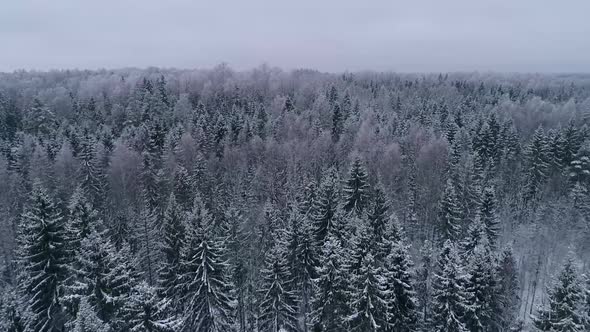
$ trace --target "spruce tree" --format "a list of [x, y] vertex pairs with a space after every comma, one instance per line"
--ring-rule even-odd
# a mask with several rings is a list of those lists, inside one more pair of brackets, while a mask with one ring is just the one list
[[180, 330], [179, 321], [173, 318], [167, 314], [169, 302], [166, 299], [162, 300], [158, 299], [156, 289], [150, 286], [145, 281], [138, 284], [131, 290], [131, 294], [127, 303], [124, 309], [127, 317], [128, 331], [133, 332], [174, 332]]
[[98, 318], [94, 310], [85, 297], [80, 299], [79, 308], [76, 317], [71, 326], [71, 331], [76, 332], [106, 332], [110, 331], [109, 326], [105, 322]]
[[96, 140], [86, 132], [80, 143], [79, 153], [77, 155], [81, 165], [79, 169], [79, 178], [80, 184], [86, 196], [91, 199], [93, 204], [97, 205], [102, 198], [103, 191], [102, 188], [102, 173], [100, 168], [96, 159]]
[[549, 302], [547, 307], [540, 309], [538, 314], [534, 319], [534, 326], [541, 331], [560, 331], [575, 332], [584, 330], [585, 316], [582, 306], [583, 306], [584, 296], [582, 287], [573, 258], [568, 258], [555, 282], [554, 288], [549, 291], [548, 301]]
[[419, 321], [418, 300], [416, 292], [414, 288], [414, 282], [411, 270], [413, 266], [411, 259], [406, 246], [401, 242], [394, 244], [390, 254], [385, 258], [385, 283], [387, 291], [386, 299], [387, 305], [387, 313], [388, 331], [410, 332], [417, 330]]
[[494, 314], [493, 320], [497, 323], [501, 330], [508, 330], [515, 324], [518, 314], [518, 310], [520, 303], [519, 292], [520, 294], [520, 287], [518, 277], [518, 267], [511, 247], [507, 247], [501, 252], [500, 257], [496, 266], [497, 290], [497, 295], [499, 306]]
[[181, 255], [186, 243], [185, 242], [186, 226], [185, 215], [180, 204], [178, 204], [173, 193], [171, 193], [168, 202], [164, 215], [161, 247], [163, 252], [163, 260], [160, 265], [158, 272], [158, 284], [161, 295], [171, 300], [173, 305], [180, 307], [182, 303], [179, 301], [181, 294], [180, 284], [178, 278], [182, 271], [181, 266]]
[[73, 193], [68, 206], [68, 212], [66, 228], [68, 236], [67, 239], [67, 248], [74, 254], [78, 254], [80, 249], [82, 240], [85, 239], [96, 225], [100, 223], [97, 212], [88, 200], [86, 195], [82, 187], [78, 186]]
[[351, 331], [385, 331], [388, 329], [387, 304], [387, 299], [390, 295], [390, 290], [385, 287], [385, 281], [382, 269], [377, 265], [372, 254], [368, 252], [363, 258], [359, 269], [352, 275], [351, 304], [352, 313], [349, 318]]
[[[389, 203], [382, 188], [379, 185], [374, 191], [372, 197], [372, 201], [367, 215], [373, 238], [372, 243], [378, 246], [384, 243], [386, 235], [389, 218]], [[377, 254], [374, 257], [379, 261], [385, 256]]]
[[314, 202], [312, 219], [315, 224], [315, 235], [317, 243], [321, 246], [328, 233], [335, 231], [338, 225], [335, 225], [335, 221], [338, 208], [338, 198], [337, 177], [335, 169], [328, 169], [325, 173], [321, 182], [317, 198]]
[[433, 280], [433, 304], [432, 315], [430, 323], [432, 331], [441, 332], [460, 332], [467, 331], [464, 320], [464, 315], [467, 308], [468, 294], [465, 289], [465, 280], [457, 251], [451, 241], [447, 240], [444, 244], [443, 248], [437, 263], [437, 268]]
[[67, 277], [67, 270], [70, 254], [66, 247], [66, 231], [63, 218], [50, 197], [39, 182], [35, 182], [31, 195], [31, 201], [22, 217], [21, 226], [21, 263], [23, 268], [22, 279], [20, 284], [28, 302], [27, 328], [36, 331], [61, 331], [65, 322], [65, 316], [62, 308], [63, 290], [63, 285]]
[[202, 202], [197, 198], [191, 213], [187, 238], [187, 246], [183, 254], [182, 265], [183, 272], [181, 289], [184, 294], [183, 301], [185, 305], [185, 329], [193, 331], [202, 331], [206, 332], [227, 331], [232, 323], [233, 311], [230, 285], [228, 281], [228, 265], [224, 259], [227, 250], [223, 242], [214, 235], [212, 218]]
[[479, 332], [488, 331], [498, 323], [494, 321], [494, 313], [498, 300], [496, 294], [496, 277], [494, 273], [494, 263], [489, 250], [488, 245], [484, 240], [484, 243], [476, 247], [468, 262], [468, 274], [465, 286], [467, 293], [467, 309], [465, 312], [465, 321], [467, 329], [472, 332]]
[[440, 239], [444, 242], [446, 240], [457, 240], [460, 234], [461, 229], [462, 211], [458, 199], [454, 183], [449, 179], [446, 184], [445, 190], [439, 204], [439, 224], [438, 226]]
[[25, 319], [23, 312], [22, 304], [18, 296], [17, 291], [12, 287], [6, 285], [0, 294], [0, 330], [8, 332], [25, 332]]
[[287, 264], [290, 273], [293, 278], [293, 282], [289, 287], [295, 294], [299, 300], [300, 304], [300, 311], [304, 319], [304, 330], [307, 330], [307, 326], [309, 322], [308, 318], [310, 309], [310, 302], [313, 291], [313, 279], [317, 278], [316, 269], [318, 265], [316, 249], [315, 249], [312, 229], [308, 219], [300, 214], [300, 208], [295, 205], [292, 209], [288, 225], [284, 233], [287, 250], [286, 256]]
[[349, 171], [348, 178], [345, 183], [343, 188], [344, 196], [344, 208], [346, 211], [353, 212], [360, 215], [367, 206], [369, 197], [369, 186], [367, 182], [367, 173], [362, 163], [361, 159], [357, 157], [353, 162]]
[[193, 189], [191, 185], [191, 180], [188, 172], [185, 167], [178, 165], [174, 171], [173, 186], [173, 191], [176, 200], [185, 211], [190, 211], [193, 201]]
[[498, 218], [496, 210], [497, 202], [495, 195], [495, 190], [491, 187], [487, 187], [483, 190], [479, 213], [481, 219], [485, 227], [487, 238], [491, 247], [495, 249], [497, 247], [499, 234], [500, 231]]
[[339, 104], [335, 103], [332, 107], [332, 130], [331, 132], [332, 136], [332, 140], [335, 144], [339, 141], [343, 131], [343, 116], [342, 111]]
[[548, 176], [549, 160], [549, 154], [547, 140], [542, 127], [539, 127], [535, 132], [527, 148], [526, 154], [527, 162], [527, 170], [525, 176], [525, 187], [524, 198], [526, 201], [530, 201], [538, 196]]
[[349, 310], [348, 304], [349, 294], [347, 291], [349, 282], [344, 260], [344, 251], [338, 238], [329, 234], [321, 248], [321, 252], [319, 260], [319, 264], [317, 268], [318, 277], [315, 281], [314, 294], [312, 301], [312, 325], [314, 331], [321, 331], [334, 332], [346, 330], [346, 320]]
[[261, 271], [262, 277], [262, 284], [259, 292], [261, 297], [259, 322], [260, 330], [277, 332], [282, 331], [297, 331], [297, 299], [295, 294], [289, 287], [292, 282], [293, 277], [289, 272], [285, 255], [285, 245], [277, 232], [275, 237], [276, 241], [274, 245], [267, 253], [265, 257], [265, 268]]
[[[119, 264], [122, 263], [117, 259], [114, 248], [109, 240], [103, 234], [96, 231], [93, 226], [91, 233], [82, 241], [80, 250], [75, 259], [77, 267], [75, 271], [73, 281], [67, 288], [67, 302], [72, 311], [72, 316], [76, 319], [81, 308], [81, 300], [84, 299], [94, 312], [98, 319], [106, 323], [116, 320], [117, 311], [120, 310], [125, 302], [125, 295], [117, 292], [118, 279], [122, 277]], [[69, 328], [75, 327], [76, 321], [68, 323]]]
[[423, 326], [430, 326], [432, 299], [432, 282], [434, 271], [434, 261], [432, 253], [432, 244], [427, 240], [423, 244], [420, 250], [420, 263], [416, 271], [416, 292], [418, 300], [420, 315], [422, 319]]
[[145, 279], [149, 285], [154, 285], [157, 280], [157, 265], [159, 253], [159, 228], [157, 227], [158, 217], [157, 211], [151, 208], [146, 200], [135, 222], [135, 231], [134, 238], [137, 248], [137, 264]]

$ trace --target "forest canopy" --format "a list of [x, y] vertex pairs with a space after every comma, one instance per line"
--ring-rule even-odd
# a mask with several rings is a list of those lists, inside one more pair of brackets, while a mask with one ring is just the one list
[[406, 74], [367, 72], [332, 74], [309, 70], [284, 71], [267, 66], [238, 72], [222, 64], [210, 70], [140, 69], [0, 73], [0, 331], [531, 331], [582, 331], [590, 328], [590, 75], [467, 73]]

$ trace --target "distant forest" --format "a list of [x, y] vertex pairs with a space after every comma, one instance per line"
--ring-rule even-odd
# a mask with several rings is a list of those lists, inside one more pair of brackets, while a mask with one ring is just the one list
[[0, 332], [114, 331], [285, 331], [294, 332], [345, 331], [424, 332], [590, 331], [590, 75], [497, 74], [493, 73], [407, 74], [366, 72], [331, 74], [310, 70], [285, 71], [267, 66], [240, 72], [222, 64], [210, 70], [138, 69], [0, 73]]

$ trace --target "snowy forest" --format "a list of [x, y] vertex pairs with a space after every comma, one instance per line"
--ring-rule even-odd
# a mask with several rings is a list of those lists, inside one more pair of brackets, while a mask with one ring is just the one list
[[291, 332], [340, 331], [427, 332], [590, 331], [590, 75], [469, 73], [415, 74], [366, 72], [331, 74], [312, 70], [285, 71], [265, 65], [246, 71], [236, 71], [224, 64], [208, 70], [149, 69], [32, 71], [0, 72], [0, 331], [20, 332], [107, 331]]

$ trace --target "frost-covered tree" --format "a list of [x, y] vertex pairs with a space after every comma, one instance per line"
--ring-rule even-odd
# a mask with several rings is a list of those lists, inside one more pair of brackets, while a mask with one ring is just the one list
[[514, 326], [518, 314], [518, 310], [520, 303], [520, 286], [518, 278], [518, 267], [511, 247], [507, 247], [501, 252], [495, 271], [497, 286], [497, 301], [499, 304], [494, 313], [493, 319], [500, 328], [506, 330]]
[[26, 298], [28, 316], [26, 320], [27, 328], [36, 331], [61, 331], [65, 322], [65, 314], [62, 306], [63, 294], [63, 285], [67, 277], [67, 266], [71, 256], [66, 246], [66, 232], [65, 223], [61, 214], [46, 191], [39, 182], [35, 182], [30, 201], [25, 213], [23, 214], [21, 224], [21, 255], [20, 260], [23, 268], [20, 286]]
[[231, 286], [228, 281], [228, 265], [224, 258], [227, 250], [223, 242], [214, 235], [211, 216], [201, 200], [196, 199], [189, 221], [189, 227], [186, 241], [187, 245], [182, 257], [182, 268], [183, 272], [181, 290], [184, 295], [182, 300], [184, 304], [184, 328], [189, 330], [214, 332], [219, 331], [227, 331], [232, 324], [233, 308], [231, 294]]
[[318, 277], [314, 282], [314, 295], [312, 301], [312, 325], [314, 330], [327, 331], [341, 331], [346, 329], [346, 318], [349, 312], [348, 274], [346, 270], [344, 258], [345, 252], [341, 245], [340, 240], [333, 235], [329, 235], [325, 241], [321, 248], [321, 252], [317, 269]]
[[549, 291], [548, 306], [540, 309], [537, 315], [534, 319], [534, 324], [537, 329], [541, 331], [566, 331], [571, 332], [584, 331], [584, 327], [586, 315], [583, 311], [583, 307], [584, 295], [582, 286], [574, 260], [572, 258], [568, 258], [563, 266], [562, 270], [556, 280], [553, 288]]
[[437, 263], [437, 268], [433, 280], [433, 301], [432, 316], [430, 322], [431, 330], [439, 332], [459, 332], [468, 331], [465, 322], [464, 317], [465, 313], [468, 308], [468, 298], [469, 294], [465, 288], [465, 277], [456, 248], [449, 239], [445, 242]]
[[524, 196], [525, 200], [530, 200], [536, 198], [539, 194], [548, 176], [549, 161], [549, 149], [546, 136], [542, 127], [539, 127], [535, 132], [526, 150], [527, 165], [527, 169], [525, 177], [525, 187]]
[[394, 244], [390, 254], [385, 259], [385, 282], [387, 309], [387, 330], [405, 332], [416, 331], [420, 322], [417, 293], [414, 288], [414, 278], [411, 271], [413, 264], [407, 248], [403, 242]]
[[179, 321], [167, 315], [167, 308], [169, 301], [165, 299], [163, 300], [158, 299], [156, 289], [150, 286], [145, 282], [141, 282], [132, 289], [127, 303], [124, 309], [128, 320], [127, 321], [128, 326], [125, 330], [133, 332], [173, 332], [179, 330]]
[[495, 195], [495, 190], [491, 187], [486, 187], [483, 191], [482, 195], [481, 202], [479, 209], [479, 215], [482, 221], [485, 226], [485, 230], [489, 243], [493, 248], [497, 248], [499, 234], [500, 230], [499, 226], [499, 222], [497, 214], [497, 201]]
[[[90, 306], [98, 319], [106, 323], [116, 320], [118, 311], [122, 308], [126, 301], [126, 295], [117, 291], [120, 279], [125, 274], [121, 274], [121, 267], [113, 246], [107, 237], [93, 229], [82, 242], [80, 250], [75, 257], [76, 267], [71, 283], [66, 287], [67, 291], [65, 299], [71, 311], [73, 318], [78, 318], [82, 300], [86, 301], [86, 305]], [[77, 322], [73, 321], [68, 324], [73, 329]]]
[[86, 238], [91, 232], [100, 222], [97, 211], [96, 211], [88, 200], [86, 195], [82, 187], [78, 186], [74, 191], [68, 205], [68, 211], [66, 227], [67, 233], [67, 247], [73, 254], [77, 254], [80, 249], [82, 240]]
[[183, 213], [182, 208], [177, 202], [173, 192], [169, 198], [167, 206], [164, 215], [161, 248], [163, 252], [163, 261], [160, 263], [158, 271], [158, 286], [162, 295], [171, 300], [175, 306], [180, 307], [179, 299], [182, 293], [180, 287], [179, 277], [182, 271], [181, 262], [181, 256], [186, 244], [185, 239], [186, 231], [186, 214]]
[[312, 219], [315, 225], [315, 232], [316, 240], [320, 246], [328, 234], [336, 229], [339, 225], [335, 225], [335, 221], [338, 208], [339, 195], [338, 192], [336, 171], [334, 169], [330, 169], [325, 172], [320, 186], [317, 198], [314, 202]]
[[367, 206], [369, 197], [369, 189], [367, 172], [360, 158], [356, 157], [350, 168], [347, 180], [345, 181], [343, 189], [344, 197], [344, 209], [347, 211], [351, 211], [359, 215], [360, 215]]
[[460, 234], [461, 229], [462, 211], [453, 182], [449, 179], [446, 184], [445, 190], [439, 204], [439, 219], [438, 223], [439, 236], [442, 241], [449, 240], [457, 240]]
[[313, 280], [317, 277], [316, 268], [318, 266], [317, 255], [312, 229], [309, 220], [300, 214], [300, 208], [293, 206], [289, 219], [289, 223], [284, 234], [287, 252], [286, 257], [288, 269], [293, 279], [290, 288], [294, 291], [300, 302], [300, 311], [304, 319], [304, 331], [309, 323], [310, 300], [313, 293]]
[[74, 321], [72, 322], [71, 331], [76, 332], [105, 332], [110, 331], [108, 325], [103, 321], [98, 318], [94, 310], [85, 297], [80, 299], [79, 308]]
[[0, 330], [8, 332], [21, 332], [25, 331], [25, 318], [23, 314], [22, 301], [19, 299], [16, 288], [6, 286], [0, 293]]
[[363, 258], [359, 269], [351, 277], [352, 288], [351, 291], [351, 314], [348, 318], [350, 321], [350, 331], [383, 331], [388, 329], [387, 304], [387, 299], [391, 290], [386, 288], [383, 270], [377, 265], [372, 254], [368, 252]]
[[494, 319], [494, 313], [498, 306], [498, 301], [496, 291], [496, 278], [494, 268], [494, 262], [489, 250], [489, 246], [484, 240], [483, 244], [477, 246], [469, 259], [467, 268], [468, 274], [465, 284], [465, 288], [467, 292], [467, 305], [464, 319], [466, 326], [469, 331], [476, 332], [488, 331], [493, 328], [497, 323]]
[[297, 298], [293, 290], [288, 287], [293, 283], [293, 278], [288, 268], [285, 253], [285, 245], [277, 233], [275, 245], [267, 253], [265, 257], [265, 268], [261, 271], [262, 277], [262, 284], [259, 293], [261, 294], [259, 324], [261, 330], [277, 332], [282, 331], [297, 331]]

